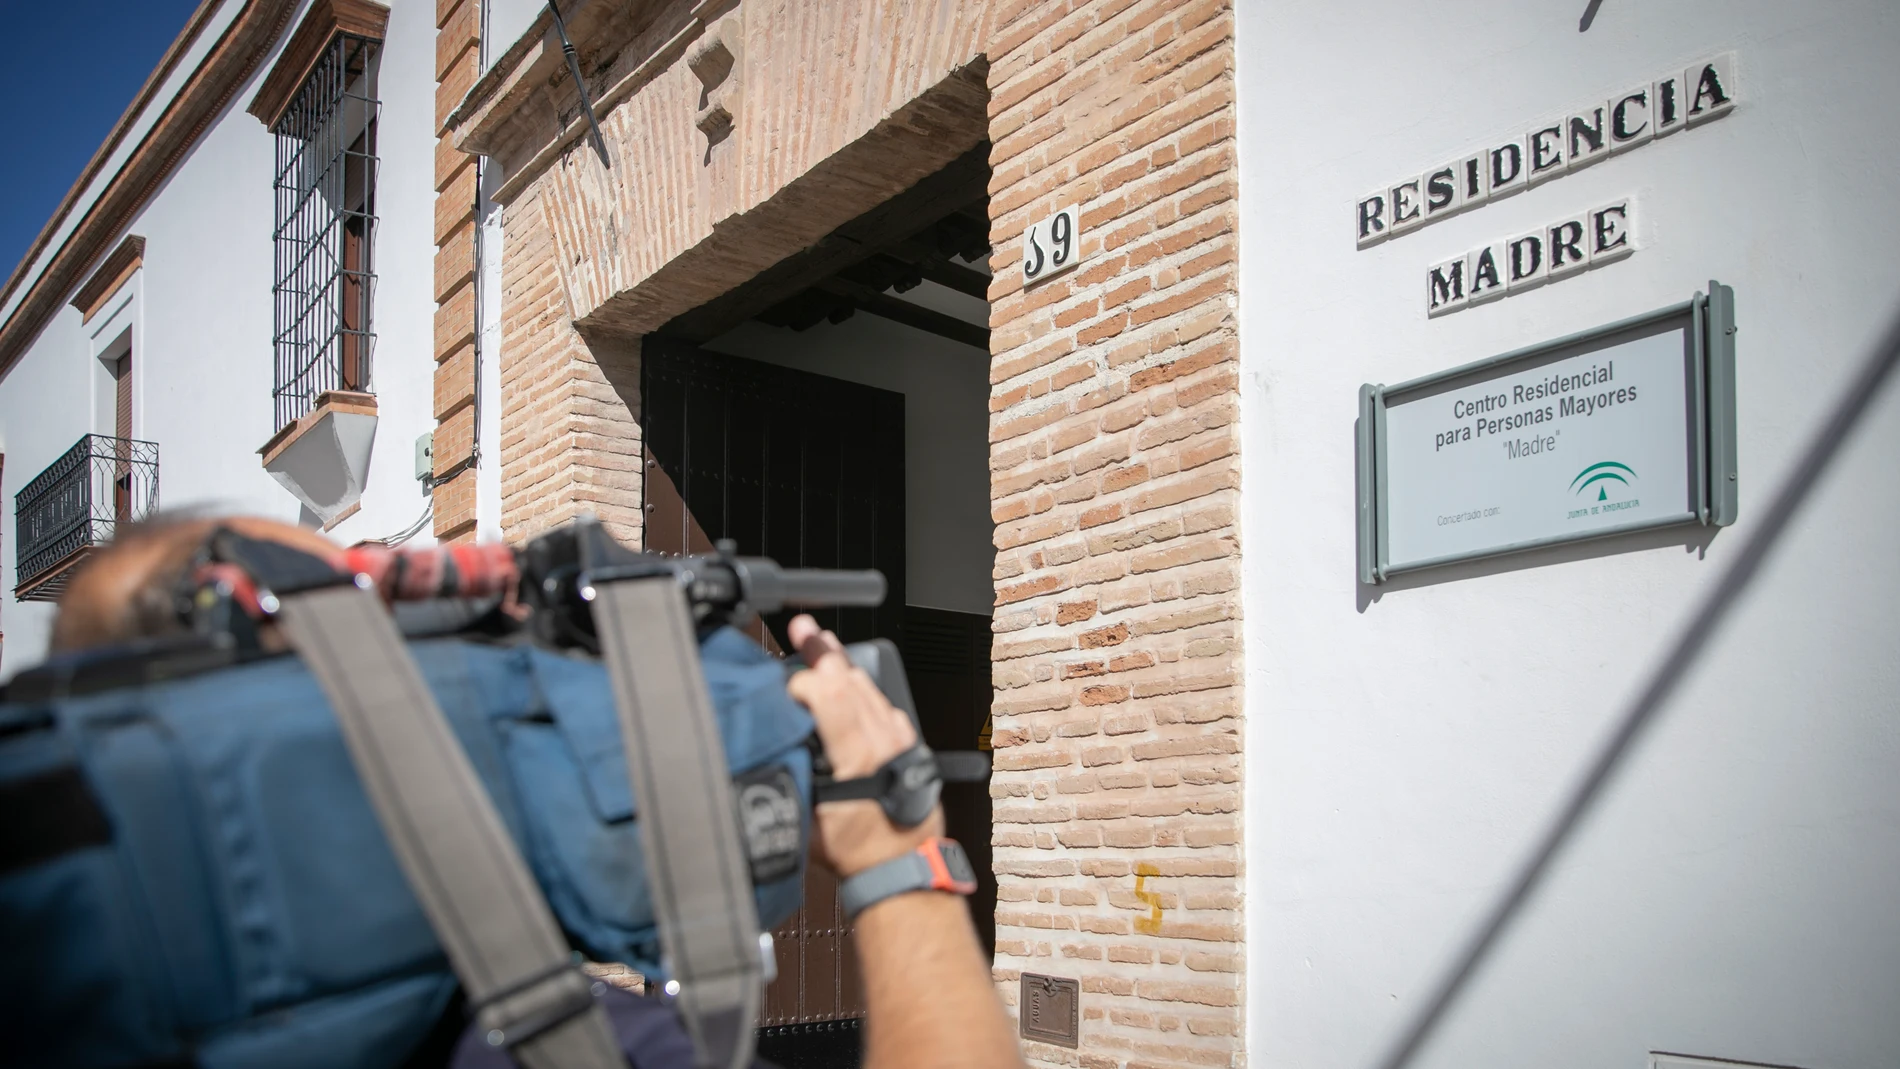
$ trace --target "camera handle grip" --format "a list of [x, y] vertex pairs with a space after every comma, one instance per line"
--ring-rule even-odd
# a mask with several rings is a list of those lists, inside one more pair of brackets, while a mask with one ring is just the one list
[[[913, 825], [934, 805], [939, 782], [984, 782], [990, 774], [990, 754], [980, 751], [949, 751], [933, 754], [922, 742], [923, 729], [900, 653], [892, 641], [881, 638], [846, 645], [845, 654], [853, 665], [865, 671], [892, 704], [906, 713], [919, 735], [919, 744], [902, 754], [870, 777], [852, 781], [833, 781], [816, 735], [811, 741], [816, 772], [822, 796], [834, 798], [883, 796], [888, 788], [892, 796], [879, 798], [894, 821], [901, 823], [909, 816]], [[917, 773], [924, 771], [922, 757], [933, 757], [929, 787], [919, 782], [906, 790], [896, 789], [901, 781], [891, 773], [901, 771], [894, 766], [918, 764]], [[895, 795], [911, 792], [928, 792], [929, 800], [918, 814], [915, 804], [907, 805]], [[791, 657], [784, 661], [788, 676], [806, 666], [801, 658]], [[872, 781], [887, 781], [887, 787], [863, 794]], [[845, 783], [864, 786], [839, 790]]]
[[[853, 665], [865, 671], [889, 701], [907, 715], [921, 737], [922, 728], [902, 660], [896, 646], [890, 640], [880, 638], [864, 642], [852, 643], [845, 646], [846, 656]], [[787, 678], [808, 666], [802, 658], [794, 654], [784, 658], [783, 663]]]
[[867, 673], [890, 702], [905, 713], [921, 737], [922, 728], [901, 656], [894, 643], [887, 639], [881, 638], [847, 645], [845, 651], [848, 658], [854, 665]]
[[[908, 715], [921, 738], [923, 731], [902, 659], [893, 643], [886, 639], [875, 640], [847, 645], [846, 652], [852, 663], [866, 671], [889, 700]], [[935, 758], [941, 780], [946, 783], [983, 782], [989, 778], [991, 768], [990, 753], [978, 750], [936, 751]]]

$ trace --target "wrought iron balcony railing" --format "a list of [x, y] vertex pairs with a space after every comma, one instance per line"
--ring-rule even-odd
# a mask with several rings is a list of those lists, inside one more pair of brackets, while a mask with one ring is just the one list
[[22, 600], [56, 600], [73, 565], [89, 548], [111, 541], [118, 524], [142, 520], [158, 506], [158, 448], [156, 443], [88, 434], [16, 494], [16, 596]]

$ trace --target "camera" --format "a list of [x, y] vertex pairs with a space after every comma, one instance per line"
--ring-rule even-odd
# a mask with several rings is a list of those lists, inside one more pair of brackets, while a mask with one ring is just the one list
[[[808, 714], [785, 690], [793, 663], [774, 657], [732, 626], [764, 611], [879, 602], [885, 585], [877, 573], [791, 570], [721, 547], [709, 556], [667, 557], [628, 550], [585, 519], [520, 547], [359, 548], [326, 560], [220, 529], [201, 549], [179, 589], [177, 633], [55, 659], [16, 678], [0, 702], [0, 792], [20, 818], [0, 844], [0, 1011], [17, 1052], [32, 1063], [271, 1065], [309, 1059], [315, 1041], [326, 1064], [378, 1065], [415, 1046], [463, 989], [478, 1016], [499, 1014], [511, 1038], [535, 1019], [509, 1008], [546, 984], [569, 983], [571, 965], [475, 985], [441, 921], [441, 900], [483, 893], [487, 882], [428, 873], [416, 859], [486, 820], [493, 854], [522, 873], [522, 896], [539, 890], [550, 939], [594, 960], [624, 962], [653, 977], [680, 976], [682, 1017], [708, 989], [667, 918], [709, 840], [738, 841], [735, 922], [756, 937], [790, 915], [800, 903], [813, 804], [828, 797], [876, 798], [900, 825], [928, 816], [943, 777], [980, 778], [988, 755], [948, 758], [919, 745], [869, 778], [833, 782]], [[898, 705], [915, 715], [895, 646], [880, 640], [848, 651]], [[435, 765], [463, 769], [465, 801], [393, 808], [389, 795], [426, 788]], [[638, 727], [689, 756], [654, 769]], [[754, 993], [770, 958], [753, 950], [734, 985]], [[662, 839], [669, 808], [712, 832]], [[407, 729], [424, 743], [398, 752], [376, 742], [382, 729]], [[520, 919], [503, 909], [469, 931], [505, 930]], [[586, 1010], [584, 999], [535, 1003], [568, 1014]], [[294, 653], [266, 640], [274, 629], [290, 634]]]

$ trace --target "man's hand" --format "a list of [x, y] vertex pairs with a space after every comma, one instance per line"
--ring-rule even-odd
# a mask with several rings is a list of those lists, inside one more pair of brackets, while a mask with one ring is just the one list
[[[963, 899], [930, 890], [889, 896], [865, 909], [853, 923], [867, 1002], [865, 1069], [1021, 1069], [1025, 1065], [1008, 1015], [998, 996]], [[850, 664], [838, 639], [802, 614], [790, 621], [789, 636], [810, 667], [791, 677], [789, 692], [810, 709], [837, 779], [869, 775], [914, 744], [918, 734], [907, 716], [887, 701], [868, 674]], [[941, 807], [916, 829], [897, 829], [873, 799], [823, 803], [816, 807], [814, 849], [818, 858], [844, 878], [916, 849], [925, 839], [943, 834]]]
[[[836, 635], [822, 629], [810, 615], [799, 615], [789, 623], [789, 636], [809, 667], [795, 674], [788, 685], [791, 695], [811, 710], [836, 780], [847, 780], [873, 774], [892, 758], [913, 746], [918, 738], [908, 715], [891, 705], [867, 673], [850, 663]], [[818, 857], [842, 878], [912, 851], [928, 839], [943, 834], [943, 819], [940, 807], [916, 828], [900, 829], [891, 824], [876, 800], [827, 802], [816, 807], [814, 845]]]

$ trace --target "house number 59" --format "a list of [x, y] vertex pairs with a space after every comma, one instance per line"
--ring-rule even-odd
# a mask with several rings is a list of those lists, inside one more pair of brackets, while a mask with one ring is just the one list
[[1032, 285], [1076, 265], [1081, 260], [1081, 235], [1076, 208], [1070, 207], [1060, 210], [1048, 218], [1029, 227], [1023, 239], [1023, 258], [1024, 286]]

